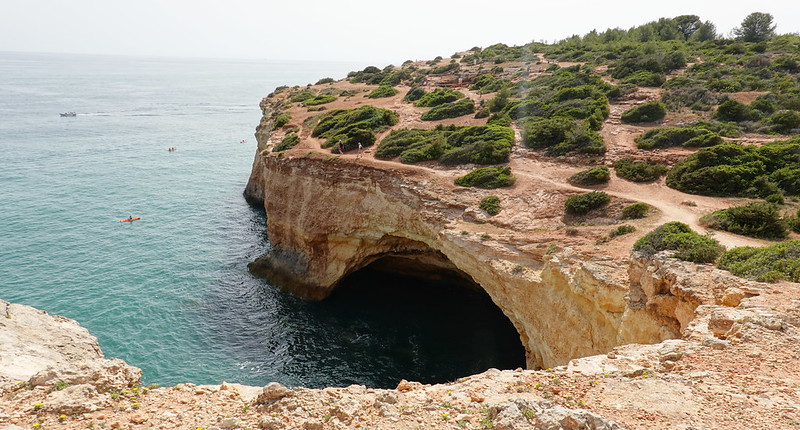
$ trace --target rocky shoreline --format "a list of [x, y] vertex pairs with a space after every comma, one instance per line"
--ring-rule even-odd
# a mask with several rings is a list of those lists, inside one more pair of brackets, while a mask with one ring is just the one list
[[372, 389], [361, 386], [319, 389], [289, 388], [273, 382], [262, 388], [226, 383], [210, 386], [182, 384], [172, 387], [141, 386], [141, 371], [117, 359], [104, 358], [94, 337], [74, 321], [25, 306], [1, 301], [0, 338], [4, 347], [0, 353], [0, 429], [39, 428], [202, 429], [262, 428], [269, 429], [338, 429], [361, 428], [392, 429], [444, 428], [549, 429], [708, 429], [741, 428], [760, 429], [793, 428], [800, 418], [800, 358], [796, 346], [800, 338], [800, 291], [797, 284], [764, 284], [742, 281], [738, 292], [727, 289], [719, 301], [739, 299], [736, 307], [713, 303], [713, 286], [729, 275], [703, 266], [694, 267], [659, 254], [644, 269], [664, 279], [678, 277], [670, 289], [701, 301], [680, 337], [651, 345], [627, 345], [614, 348], [608, 353], [570, 360], [568, 364], [543, 370], [491, 370], [446, 384], [426, 385], [402, 380], [395, 390]]

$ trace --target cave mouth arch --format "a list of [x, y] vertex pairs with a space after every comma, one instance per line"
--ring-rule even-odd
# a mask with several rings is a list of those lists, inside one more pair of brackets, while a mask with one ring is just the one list
[[426, 383], [444, 383], [492, 368], [507, 369], [525, 368], [525, 352], [518, 331], [482, 288], [469, 275], [458, 269], [439, 252], [417, 252], [408, 254], [387, 254], [373, 258], [341, 280], [326, 301], [332, 306], [348, 306], [352, 313], [353, 325], [360, 327], [358, 336], [365, 336], [368, 352], [361, 354], [362, 366], [373, 368], [378, 375], [371, 375], [371, 385], [381, 388], [394, 388], [401, 378]]

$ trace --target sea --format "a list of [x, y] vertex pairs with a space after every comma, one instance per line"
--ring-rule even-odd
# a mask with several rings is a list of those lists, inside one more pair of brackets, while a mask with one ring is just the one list
[[[354, 275], [328, 300], [313, 302], [297, 298], [248, 273], [247, 263], [270, 251], [263, 208], [248, 205], [242, 195], [257, 147], [253, 135], [260, 118], [259, 101], [280, 85], [306, 85], [325, 77], [340, 78], [369, 64], [346, 63], [154, 58], [0, 52], [0, 298], [75, 319], [97, 337], [106, 356], [120, 358], [143, 369], [143, 382], [165, 386], [179, 383], [218, 384], [224, 381], [260, 386], [274, 380], [289, 386], [323, 387], [361, 384], [373, 387], [394, 387], [400, 379], [442, 383], [490, 368], [524, 367], [524, 353], [513, 327], [486, 295], [455, 286], [430, 285], [418, 279], [364, 272]], [[75, 117], [60, 117], [64, 112], [76, 112]], [[119, 222], [130, 217], [142, 218], [133, 222]]]

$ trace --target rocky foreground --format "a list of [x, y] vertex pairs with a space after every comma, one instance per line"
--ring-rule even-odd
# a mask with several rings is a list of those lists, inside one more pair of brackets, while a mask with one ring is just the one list
[[[262, 388], [226, 383], [210, 386], [182, 384], [172, 387], [142, 386], [140, 370], [117, 359], [104, 358], [95, 338], [74, 321], [25, 306], [0, 301], [0, 430], [37, 428], [82, 429], [90, 428], [147, 429], [345, 429], [354, 428], [389, 429], [482, 429], [788, 429], [800, 427], [800, 287], [796, 284], [763, 284], [743, 282], [737, 297], [729, 290], [727, 299], [740, 301], [736, 307], [701, 303], [681, 338], [650, 345], [625, 345], [606, 354], [571, 360], [568, 365], [545, 370], [491, 370], [446, 384], [426, 385], [402, 380], [395, 390], [370, 389], [362, 386], [323, 389], [289, 388], [273, 382]], [[659, 270], [664, 278], [678, 278], [670, 288], [673, 294], [702, 297], [727, 274], [710, 268], [678, 262], [658, 254], [649, 270]]]

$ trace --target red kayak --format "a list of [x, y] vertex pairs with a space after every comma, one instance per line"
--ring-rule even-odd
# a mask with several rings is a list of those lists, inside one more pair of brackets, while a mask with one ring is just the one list
[[119, 221], [121, 222], [129, 222], [139, 220], [142, 218], [140, 217], [131, 217], [133, 218], [123, 219]]

